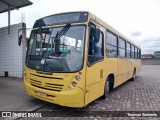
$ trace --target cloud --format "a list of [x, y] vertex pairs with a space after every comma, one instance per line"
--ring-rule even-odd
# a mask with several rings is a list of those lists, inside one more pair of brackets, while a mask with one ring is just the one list
[[147, 38], [142, 39], [139, 43], [140, 43], [142, 49], [142, 53], [150, 53], [151, 54], [155, 51], [160, 51], [160, 37], [156, 37], [150, 36]]
[[160, 35], [159, 37], [149, 36], [144, 38], [140, 41], [140, 43], [144, 43], [148, 45], [156, 44], [160, 46], [160, 45], [156, 43], [160, 42]]
[[137, 36], [135, 37], [142, 35], [142, 32], [140, 31], [134, 31], [136, 32], [132, 32], [131, 35], [132, 36]]

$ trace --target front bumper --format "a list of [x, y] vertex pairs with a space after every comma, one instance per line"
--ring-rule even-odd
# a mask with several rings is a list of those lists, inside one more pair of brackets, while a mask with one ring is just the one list
[[[28, 82], [25, 80], [24, 79], [24, 84], [26, 92], [29, 96], [32, 96], [45, 101], [56, 104], [63, 106], [72, 107], [80, 108], [84, 106], [85, 105], [84, 102], [84, 93], [82, 89], [78, 87], [75, 87], [74, 89], [62, 91], [56, 92], [58, 91], [47, 90], [33, 86]], [[38, 95], [38, 92], [46, 93], [48, 95], [46, 96], [42, 96]]]

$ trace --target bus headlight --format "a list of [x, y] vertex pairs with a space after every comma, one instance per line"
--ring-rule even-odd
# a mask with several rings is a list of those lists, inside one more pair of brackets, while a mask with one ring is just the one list
[[79, 75], [77, 75], [76, 78], [77, 82], [78, 81], [81, 79]]
[[77, 85], [78, 84], [74, 81], [70, 82], [72, 83], [66, 88], [69, 90], [75, 88]]
[[78, 86], [77, 85], [77, 84], [74, 80], [72, 83], [73, 88], [74, 87]]
[[81, 79], [79, 75], [77, 75], [73, 77], [75, 79], [68, 85], [67, 89], [69, 90], [74, 88], [77, 87], [77, 81], [81, 81], [79, 80]]

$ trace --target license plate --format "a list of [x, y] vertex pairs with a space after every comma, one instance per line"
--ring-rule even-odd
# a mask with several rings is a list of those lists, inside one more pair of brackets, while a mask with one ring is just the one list
[[37, 94], [38, 96], [47, 97], [47, 94], [42, 92], [37, 92]]

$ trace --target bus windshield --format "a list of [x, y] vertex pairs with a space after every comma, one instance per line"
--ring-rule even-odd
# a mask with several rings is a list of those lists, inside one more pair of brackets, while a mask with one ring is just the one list
[[27, 53], [26, 60], [26, 65], [30, 68], [37, 70], [49, 72], [75, 72], [81, 70], [83, 65], [84, 42], [85, 34], [85, 25], [71, 25], [67, 26], [66, 24], [66, 26], [47, 28], [41, 28], [34, 30], [32, 30], [30, 38], [30, 41]]

